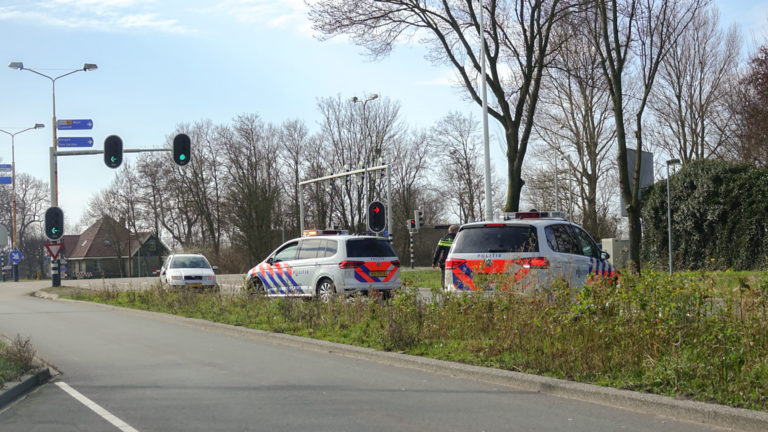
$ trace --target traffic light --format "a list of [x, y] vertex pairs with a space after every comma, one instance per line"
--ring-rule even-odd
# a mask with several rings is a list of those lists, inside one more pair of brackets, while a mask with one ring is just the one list
[[110, 135], [105, 139], [104, 146], [104, 161], [107, 167], [116, 168], [121, 165], [123, 157], [123, 143], [121, 138], [116, 135]]
[[417, 229], [416, 224], [416, 220], [414, 219], [410, 219], [408, 222], [409, 230], [414, 231]]
[[416, 228], [417, 230], [422, 226], [424, 225], [423, 212], [420, 210], [415, 210], [414, 212]]
[[64, 224], [64, 218], [62, 209], [58, 207], [49, 207], [45, 214], [45, 235], [51, 240], [58, 240], [63, 236]]
[[174, 162], [178, 165], [182, 166], [188, 164], [191, 158], [191, 140], [189, 136], [185, 134], [181, 133], [181, 134], [176, 135], [173, 141], [173, 154]]
[[377, 201], [369, 203], [368, 212], [368, 226], [371, 231], [378, 233], [383, 231], [386, 225], [386, 212], [384, 207], [382, 203]]

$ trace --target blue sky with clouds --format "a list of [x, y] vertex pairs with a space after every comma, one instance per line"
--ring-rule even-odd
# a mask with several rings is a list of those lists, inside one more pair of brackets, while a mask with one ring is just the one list
[[[452, 70], [428, 63], [420, 46], [407, 44], [398, 46], [392, 55], [380, 62], [368, 62], [359, 48], [342, 39], [319, 43], [312, 35], [303, 0], [44, 0], [0, 0], [0, 59], [6, 63], [16, 61], [53, 77], [81, 67], [83, 63], [97, 63], [97, 71], [76, 73], [56, 81], [56, 110], [58, 119], [94, 119], [94, 129], [89, 133], [59, 132], [59, 136], [93, 136], [98, 150], [108, 135], [121, 135], [126, 148], [161, 147], [178, 123], [209, 119], [216, 123], [227, 123], [238, 114], [257, 113], [265, 120], [276, 123], [295, 118], [304, 119], [312, 130], [316, 130], [318, 98], [340, 95], [344, 98], [377, 93], [400, 103], [403, 120], [412, 127], [427, 128], [451, 110], [480, 113], [480, 108], [466, 101], [462, 93], [451, 85]], [[48, 148], [51, 144], [51, 82], [32, 73], [4, 68], [0, 70], [0, 129], [14, 131], [44, 122], [45, 129], [25, 132], [16, 137], [16, 169], [48, 182]], [[91, 195], [110, 184], [116, 172], [104, 166], [102, 156], [59, 157], [59, 205], [64, 209], [68, 224], [77, 223]], [[756, 45], [765, 40], [764, 29], [768, 13], [768, 0], [717, 0], [725, 23], [741, 23], [748, 44]], [[10, 138], [3, 134], [0, 138], [0, 160], [10, 163]], [[505, 165], [498, 145], [492, 144], [495, 165], [500, 173]], [[136, 156], [127, 154], [124, 160], [131, 161]]]

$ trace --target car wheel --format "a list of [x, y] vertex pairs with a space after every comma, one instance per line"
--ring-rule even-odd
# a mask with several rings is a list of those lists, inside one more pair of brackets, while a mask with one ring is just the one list
[[264, 295], [265, 291], [263, 282], [257, 277], [250, 277], [246, 282], [246, 289], [248, 294], [253, 295]]
[[336, 294], [336, 289], [334, 284], [332, 280], [328, 278], [323, 278], [318, 282], [316, 294], [318, 298], [323, 301], [329, 301], [332, 296]]

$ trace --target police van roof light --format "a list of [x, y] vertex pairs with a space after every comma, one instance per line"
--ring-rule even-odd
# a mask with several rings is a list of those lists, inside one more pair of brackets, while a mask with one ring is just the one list
[[541, 212], [537, 211], [529, 211], [527, 212], [514, 212], [504, 213], [503, 218], [506, 222], [507, 220], [520, 219], [535, 219], [554, 218], [565, 219], [565, 213], [562, 212], [552, 211]]

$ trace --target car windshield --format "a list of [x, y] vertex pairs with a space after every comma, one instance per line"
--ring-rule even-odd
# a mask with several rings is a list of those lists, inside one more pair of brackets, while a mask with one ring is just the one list
[[210, 268], [210, 266], [205, 258], [201, 257], [175, 257], [170, 264], [170, 269], [189, 268]]
[[456, 238], [452, 253], [498, 253], [521, 252], [538, 252], [538, 241], [535, 227], [527, 225], [519, 226], [486, 226], [468, 227], [459, 232]]
[[396, 255], [389, 242], [385, 239], [367, 238], [361, 238], [359, 239], [351, 239], [346, 242], [348, 257], [395, 257]]

